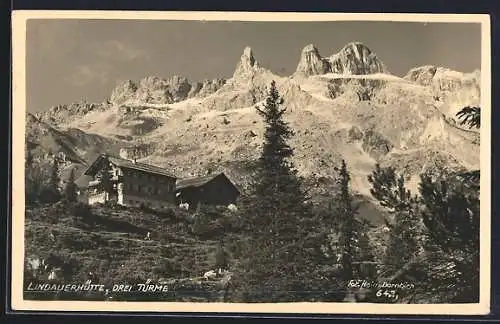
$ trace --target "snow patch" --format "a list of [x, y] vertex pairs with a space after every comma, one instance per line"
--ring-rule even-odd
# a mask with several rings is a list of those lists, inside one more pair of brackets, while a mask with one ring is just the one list
[[318, 76], [313, 76], [312, 78], [322, 79], [320, 78], [328, 79], [366, 79], [375, 80], [394, 81], [406, 83], [410, 83], [407, 81], [400, 77], [388, 74], [383, 73], [365, 74], [362, 75], [348, 74], [326, 73], [326, 74]]

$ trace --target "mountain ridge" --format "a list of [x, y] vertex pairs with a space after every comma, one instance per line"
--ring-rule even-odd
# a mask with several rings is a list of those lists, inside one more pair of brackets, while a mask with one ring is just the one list
[[[269, 84], [274, 80], [288, 110], [285, 118], [298, 133], [290, 142], [296, 149], [294, 161], [300, 173], [312, 177], [333, 176], [332, 168], [345, 157], [353, 174], [353, 187], [358, 192], [369, 195], [366, 177], [376, 163], [394, 164], [398, 169], [408, 170], [408, 178], [414, 178], [425, 169], [448, 163], [454, 168], [474, 168], [479, 166], [479, 134], [462, 128], [456, 123], [454, 112], [464, 106], [477, 104], [480, 98], [479, 75], [462, 73], [443, 68], [429, 66], [412, 68], [403, 78], [392, 75], [381, 61], [366, 45], [352, 41], [335, 54], [323, 59], [313, 44], [305, 47], [295, 73], [287, 77], [282, 77], [261, 66], [251, 47], [245, 47], [231, 77], [222, 81], [207, 82], [208, 90], [200, 96], [186, 78], [175, 76], [169, 78], [147, 77], [137, 84], [133, 81], [122, 82], [113, 92], [109, 101], [99, 105], [81, 107], [68, 105], [46, 114], [40, 119], [59, 129], [79, 129], [84, 132], [121, 140], [120, 145], [140, 148], [134, 152], [146, 162], [169, 168], [181, 177], [203, 174], [209, 169], [221, 168], [234, 173], [235, 178], [245, 181], [244, 171], [231, 171], [257, 157], [262, 139], [262, 123], [254, 108], [263, 104]], [[328, 68], [324, 69], [323, 60], [327, 60]]]

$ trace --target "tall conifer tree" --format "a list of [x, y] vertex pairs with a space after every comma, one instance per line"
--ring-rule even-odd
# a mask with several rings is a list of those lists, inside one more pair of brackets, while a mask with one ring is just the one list
[[[421, 201], [424, 206], [422, 211], [423, 221], [427, 229], [432, 243], [436, 244], [444, 255], [440, 263], [451, 261], [454, 265], [452, 270], [447, 269], [439, 275], [445, 275], [446, 279], [450, 285], [454, 285], [452, 302], [477, 302], [479, 291], [479, 264], [480, 230], [480, 200], [474, 179], [463, 179], [460, 174], [456, 177], [450, 175], [440, 179], [436, 179], [427, 174], [422, 174], [419, 189], [421, 196]], [[442, 290], [447, 288], [441, 286]]]
[[415, 214], [415, 201], [411, 196], [410, 190], [406, 189], [403, 175], [397, 175], [395, 169], [391, 167], [383, 168], [377, 164], [374, 171], [368, 176], [368, 180], [372, 185], [371, 192], [374, 197], [379, 201], [381, 205], [387, 208], [394, 213], [394, 221], [390, 224], [389, 241], [385, 255], [385, 269], [391, 273], [395, 272], [401, 268], [417, 254], [419, 248], [417, 218]]
[[61, 196], [59, 188], [60, 181], [59, 170], [59, 161], [57, 156], [53, 154], [53, 161], [48, 187], [46, 193], [48, 197], [44, 197], [50, 201], [58, 201], [61, 197]]
[[77, 198], [77, 187], [75, 183], [75, 176], [74, 169], [72, 169], [68, 180], [66, 184], [64, 195], [66, 200], [70, 201], [71, 202], [76, 202]]
[[258, 162], [253, 194], [246, 201], [242, 211], [250, 238], [244, 261], [240, 270], [242, 274], [235, 277], [241, 279], [233, 284], [241, 292], [243, 301], [290, 301], [303, 300], [314, 283], [314, 269], [316, 265], [314, 258], [315, 249], [308, 243], [308, 235], [316, 231], [311, 208], [301, 187], [301, 182], [291, 160], [294, 151], [287, 142], [294, 134], [292, 130], [283, 118], [286, 111], [282, 106], [283, 102], [273, 81], [268, 92], [265, 107], [256, 109], [266, 124], [262, 152]]
[[109, 159], [106, 156], [103, 161], [103, 166], [101, 170], [100, 171], [100, 181], [99, 185], [101, 190], [106, 194], [106, 201], [108, 200], [110, 195], [111, 195], [115, 192], [114, 185], [112, 179], [111, 168]]
[[356, 218], [358, 212], [359, 206], [355, 201], [350, 189], [350, 175], [345, 160], [342, 160], [339, 177], [340, 191], [337, 200], [337, 205], [339, 209], [340, 224], [339, 231], [339, 243], [343, 273], [342, 278], [345, 281], [353, 279], [355, 275], [353, 262], [368, 261], [371, 257], [372, 253], [368, 237], [366, 235], [367, 225]]

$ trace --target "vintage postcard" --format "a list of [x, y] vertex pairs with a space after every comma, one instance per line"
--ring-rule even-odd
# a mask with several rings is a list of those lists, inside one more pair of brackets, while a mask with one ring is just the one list
[[12, 290], [13, 310], [64, 311], [374, 314], [487, 314], [490, 308], [490, 24], [489, 15], [191, 12], [33, 11], [13, 11]]

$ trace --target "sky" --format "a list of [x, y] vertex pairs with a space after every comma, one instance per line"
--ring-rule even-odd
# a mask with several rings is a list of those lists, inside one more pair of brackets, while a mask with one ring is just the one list
[[85, 100], [89, 102], [102, 102], [108, 98], [116, 84], [127, 79], [137, 81], [147, 76], [169, 77], [173, 75], [183, 76], [192, 81], [231, 77], [245, 47], [250, 46], [259, 64], [282, 76], [293, 74], [297, 66], [302, 48], [309, 44], [314, 44], [322, 56], [329, 56], [337, 52], [346, 44], [353, 41], [363, 42], [382, 60], [392, 74], [404, 76], [410, 68], [425, 65], [437, 65], [464, 72], [480, 69], [481, 49], [480, 25], [472, 23], [441, 23], [356, 21], [340, 22], [260, 22], [133, 20], [87, 20], [40, 19], [27, 21], [26, 71], [27, 81], [27, 111], [34, 112], [46, 110], [53, 106]]

